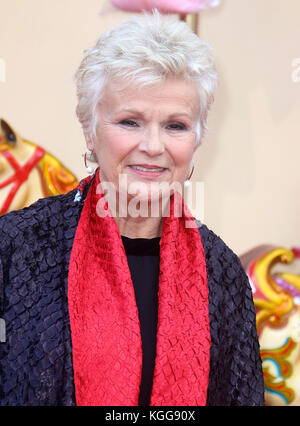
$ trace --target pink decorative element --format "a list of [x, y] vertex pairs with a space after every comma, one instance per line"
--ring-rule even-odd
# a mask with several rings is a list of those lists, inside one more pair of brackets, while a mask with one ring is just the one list
[[293, 247], [292, 250], [296, 258], [300, 258], [300, 246], [295, 246], [297, 247]]
[[187, 14], [192, 13], [198, 13], [202, 9], [208, 9], [216, 7], [221, 3], [221, 0], [111, 0], [111, 3], [118, 8], [124, 10], [134, 12], [140, 12], [143, 10], [150, 11], [156, 7], [160, 12], [165, 13]]

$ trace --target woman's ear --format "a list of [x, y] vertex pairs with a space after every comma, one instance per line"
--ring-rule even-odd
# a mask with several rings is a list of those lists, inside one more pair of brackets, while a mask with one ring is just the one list
[[194, 154], [198, 148], [201, 144], [203, 135], [202, 128], [200, 120], [199, 120], [196, 125], [195, 138], [196, 138], [195, 141]]
[[95, 147], [93, 139], [90, 134], [86, 133], [84, 133], [84, 134], [86, 141], [86, 145], [88, 149], [88, 150], [93, 151], [94, 151]]
[[193, 149], [193, 156], [199, 148], [202, 142], [201, 138], [200, 140], [196, 140], [196, 142]]

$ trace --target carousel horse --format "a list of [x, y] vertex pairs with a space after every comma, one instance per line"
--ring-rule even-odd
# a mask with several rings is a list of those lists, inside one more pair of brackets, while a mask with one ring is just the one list
[[0, 216], [10, 211], [20, 209], [28, 206], [40, 198], [62, 194], [74, 189], [78, 183], [76, 178], [64, 165], [53, 156], [41, 147], [31, 142], [20, 137], [10, 126], [5, 120], [0, 119]]
[[265, 388], [265, 405], [285, 405], [296, 406], [300, 405], [300, 274], [291, 273], [291, 269], [300, 257], [300, 247], [290, 249], [263, 245], [255, 248], [240, 257], [243, 266], [248, 275], [253, 292], [253, 297], [256, 310], [256, 316], [257, 328], [261, 350]]

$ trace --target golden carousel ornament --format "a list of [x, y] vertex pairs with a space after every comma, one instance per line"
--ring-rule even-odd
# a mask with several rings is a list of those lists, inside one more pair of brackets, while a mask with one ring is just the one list
[[76, 187], [78, 182], [75, 176], [62, 163], [40, 146], [20, 137], [5, 120], [0, 119], [0, 215], [29, 206], [40, 198], [67, 193]]
[[265, 388], [265, 405], [271, 406], [275, 405], [296, 406], [300, 405], [300, 274], [291, 273], [290, 269], [300, 258], [300, 246], [289, 249], [271, 246], [259, 246], [240, 257], [242, 264], [248, 275], [253, 292], [253, 297], [256, 310], [256, 318], [257, 328], [261, 350]]

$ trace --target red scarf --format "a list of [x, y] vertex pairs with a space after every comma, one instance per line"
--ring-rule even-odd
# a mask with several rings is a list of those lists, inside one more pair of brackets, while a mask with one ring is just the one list
[[[71, 330], [76, 401], [79, 406], [138, 406], [142, 364], [142, 351], [140, 326], [134, 291], [125, 251], [117, 224], [111, 215], [100, 218], [96, 211], [96, 206], [110, 211], [104, 199], [99, 180], [99, 174], [97, 170], [85, 201], [76, 232], [71, 254], [68, 279], [68, 298]], [[209, 327], [208, 294], [205, 254], [197, 227], [185, 227], [188, 220], [195, 222], [180, 196], [178, 192], [170, 198], [170, 217], [164, 217], [160, 245], [159, 299], [156, 357], [150, 406], [196, 406], [205, 405], [206, 401], [209, 373], [210, 332]], [[185, 207], [181, 218], [174, 214], [179, 205]]]

